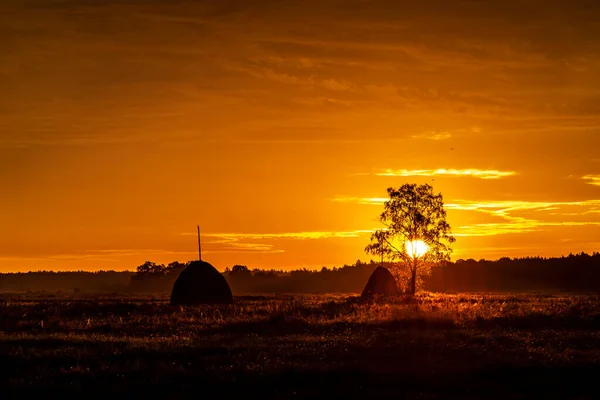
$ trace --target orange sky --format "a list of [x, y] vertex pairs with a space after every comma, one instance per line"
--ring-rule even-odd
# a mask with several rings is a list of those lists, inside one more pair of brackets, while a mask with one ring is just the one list
[[204, 258], [221, 270], [239, 262], [253, 268], [280, 268], [333, 266], [371, 258], [363, 252], [371, 230], [381, 226], [377, 221], [386, 187], [428, 182], [444, 195], [456, 241], [453, 259], [534, 255], [551, 256], [600, 249], [600, 24], [600, 7], [592, 0], [402, 1], [323, 0], [319, 1], [143, 1], [7, 0], [0, 12], [0, 271], [132, 269], [146, 260], [163, 262], [191, 260], [196, 254], [195, 224], [202, 224]]

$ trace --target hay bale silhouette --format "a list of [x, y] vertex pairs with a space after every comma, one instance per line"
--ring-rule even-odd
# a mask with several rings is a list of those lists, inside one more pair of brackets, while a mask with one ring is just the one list
[[379, 266], [373, 271], [361, 295], [361, 299], [371, 299], [377, 296], [395, 296], [399, 294], [399, 291], [397, 283], [391, 272], [386, 267]]
[[224, 277], [209, 263], [202, 261], [192, 261], [188, 267], [181, 272], [174, 284], [171, 296], [171, 305], [223, 304], [233, 304], [233, 296], [230, 288]]

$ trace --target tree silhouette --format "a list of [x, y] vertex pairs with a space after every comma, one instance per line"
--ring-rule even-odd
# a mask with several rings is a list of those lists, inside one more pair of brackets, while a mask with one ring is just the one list
[[188, 263], [183, 263], [176, 261], [169, 263], [165, 268], [165, 274], [168, 275], [173, 275], [177, 276], [190, 264]]
[[233, 280], [237, 282], [238, 281], [243, 281], [248, 280], [252, 278], [252, 271], [250, 271], [248, 267], [244, 265], [234, 265], [231, 270], [229, 274], [229, 277]]
[[234, 265], [232, 268], [231, 273], [246, 274], [251, 274], [251, 271], [249, 270], [247, 266], [241, 265]]
[[[417, 280], [428, 274], [432, 265], [445, 261], [449, 261], [451, 250], [449, 245], [456, 240], [450, 233], [451, 229], [446, 220], [442, 193], [435, 194], [431, 185], [406, 184], [396, 189], [392, 187], [387, 189], [389, 199], [384, 204], [384, 210], [379, 219], [386, 227], [376, 231], [371, 235], [371, 243], [364, 249], [367, 253], [380, 256], [382, 258], [387, 257], [393, 261], [398, 260], [403, 262], [408, 272], [408, 292], [414, 295], [417, 289]], [[427, 245], [427, 251], [423, 254], [414, 252], [410, 255], [406, 244], [417, 244], [420, 240]]]
[[137, 273], [140, 274], [148, 274], [146, 275], [155, 274], [164, 274], [166, 270], [166, 267], [162, 264], [157, 264], [148, 260], [141, 265], [136, 268]]

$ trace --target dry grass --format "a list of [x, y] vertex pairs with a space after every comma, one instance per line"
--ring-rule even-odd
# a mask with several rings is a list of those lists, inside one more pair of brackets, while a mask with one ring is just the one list
[[180, 308], [168, 305], [167, 298], [6, 295], [0, 298], [0, 364], [2, 368], [2, 386], [11, 397], [29, 397], [37, 393], [73, 396], [85, 389], [86, 397], [148, 395], [162, 397], [197, 397], [198, 393], [229, 395], [269, 394], [278, 397], [309, 397], [325, 394], [336, 397], [362, 395], [403, 395], [409, 398], [517, 398], [524, 397], [595, 398], [598, 392], [591, 376], [600, 372], [600, 298], [587, 296], [495, 295], [446, 295], [424, 294], [415, 299], [401, 298], [386, 302], [363, 303], [349, 296], [259, 296], [238, 298], [234, 306]]

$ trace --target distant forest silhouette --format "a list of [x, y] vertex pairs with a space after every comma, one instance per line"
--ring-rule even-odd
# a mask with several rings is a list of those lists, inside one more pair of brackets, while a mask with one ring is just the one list
[[[600, 253], [595, 252], [591, 255], [584, 253], [557, 258], [530, 257], [513, 259], [504, 258], [494, 261], [467, 259], [448, 263], [444, 266], [433, 267], [431, 275], [425, 278], [425, 290], [436, 292], [522, 292], [526, 291], [551, 292], [600, 293]], [[148, 261], [138, 267], [136, 271], [62, 272], [43, 271], [23, 273], [10, 273], [0, 274], [0, 292], [76, 292], [149, 293], [169, 293], [175, 280], [188, 263], [173, 262], [167, 265], [153, 263]], [[357, 293], [361, 292], [371, 273], [380, 263], [372, 261], [366, 263], [359, 260], [355, 264], [317, 270], [300, 269], [291, 271], [250, 269], [240, 264], [225, 270], [223, 274], [235, 295], [258, 293]], [[384, 263], [388, 268], [391, 263]]]

